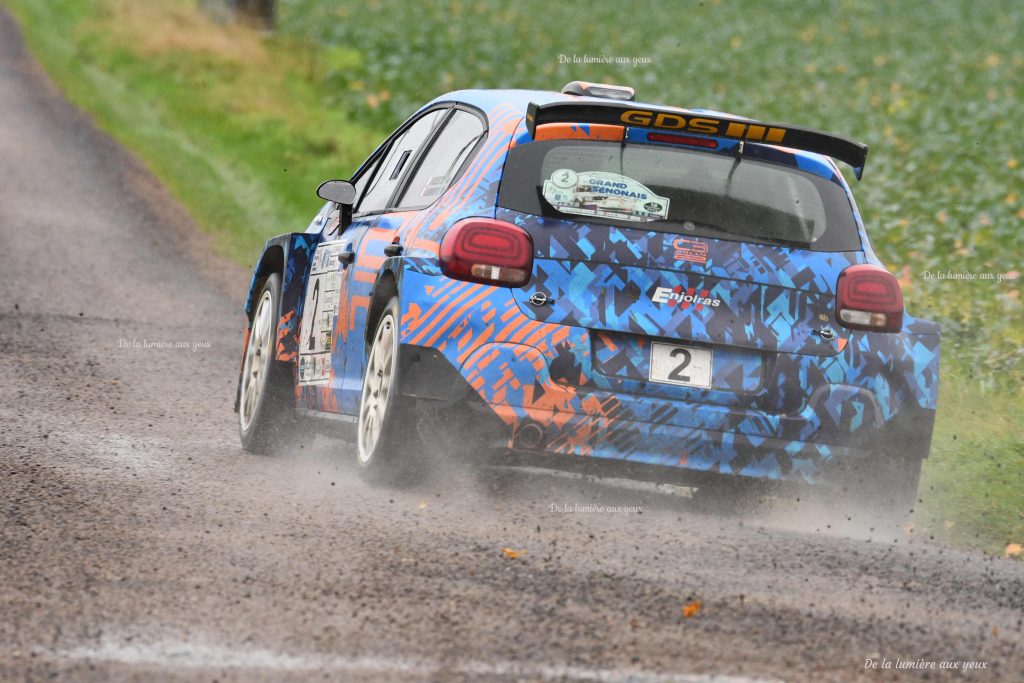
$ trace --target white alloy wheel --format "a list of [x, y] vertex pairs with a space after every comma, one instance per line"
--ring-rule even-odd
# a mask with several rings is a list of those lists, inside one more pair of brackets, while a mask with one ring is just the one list
[[396, 327], [393, 315], [389, 310], [383, 317], [378, 326], [370, 353], [363, 383], [359, 415], [358, 444], [358, 456], [361, 464], [367, 464], [373, 457], [373, 452], [379, 441], [391, 403], [391, 397], [397, 365], [397, 350]]
[[261, 298], [253, 322], [247, 347], [242, 374], [241, 397], [239, 409], [241, 428], [244, 432], [249, 429], [259, 405], [261, 396], [266, 390], [268, 372], [270, 368], [273, 318], [273, 297], [270, 290], [265, 290]]

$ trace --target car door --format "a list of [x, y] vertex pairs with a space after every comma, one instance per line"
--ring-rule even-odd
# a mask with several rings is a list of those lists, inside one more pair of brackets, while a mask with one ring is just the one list
[[[357, 414], [366, 359], [366, 324], [371, 291], [385, 258], [384, 249], [396, 239], [403, 240], [419, 216], [439, 199], [466, 167], [486, 135], [486, 124], [482, 115], [457, 105], [440, 120], [417, 154], [409, 157], [405, 175], [395, 183], [385, 209], [378, 212], [371, 223], [362, 233], [351, 275], [351, 288], [353, 304], [349, 330], [344, 342], [345, 371], [338, 401]], [[360, 205], [360, 215], [365, 216], [364, 208]]]
[[358, 411], [358, 397], [361, 387], [361, 371], [357, 378], [346, 371], [346, 356], [354, 350], [362, 351], [362, 339], [370, 293], [377, 270], [384, 259], [383, 248], [391, 240], [375, 227], [382, 213], [388, 209], [397, 188], [446, 116], [449, 108], [444, 106], [425, 112], [399, 129], [386, 144], [386, 148], [355, 180], [357, 199], [350, 224], [338, 235], [336, 219], [325, 219], [324, 236], [315, 253], [307, 285], [300, 339], [299, 371], [300, 407], [314, 411], [355, 415]]

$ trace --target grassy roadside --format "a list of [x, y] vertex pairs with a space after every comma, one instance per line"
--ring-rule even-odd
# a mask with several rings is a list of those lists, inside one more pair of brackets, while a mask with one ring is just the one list
[[98, 125], [135, 152], [191, 212], [199, 225], [213, 236], [217, 248], [235, 261], [250, 265], [268, 235], [304, 229], [316, 208], [315, 186], [328, 177], [348, 177], [385, 134], [351, 122], [338, 108], [323, 107], [319, 81], [310, 70], [307, 48], [288, 38], [264, 38], [250, 30], [213, 21], [187, 0], [169, 0], [161, 4], [126, 0], [53, 0], [42, 4], [31, 0], [4, 0], [20, 22], [30, 48], [70, 100], [93, 115]]
[[919, 491], [920, 503], [913, 517], [913, 535], [935, 538], [959, 547], [978, 549], [994, 555], [1004, 555], [1015, 544], [1024, 544], [1024, 439], [1021, 422], [1024, 415], [1024, 396], [1005, 392], [982, 390], [968, 370], [946, 362], [942, 370], [938, 413], [930, 456], [924, 463]]
[[[570, 43], [556, 20], [532, 38], [516, 34], [541, 0], [527, 0], [489, 16], [476, 4], [454, 3], [410, 17], [400, 3], [337, 4], [296, 0], [287, 4], [283, 33], [265, 36], [211, 19], [190, 0], [135, 2], [128, 0], [1, 0], [21, 22], [30, 48], [68, 97], [141, 158], [191, 212], [222, 252], [240, 263], [250, 264], [267, 235], [305, 227], [317, 204], [311, 192], [321, 179], [347, 176], [410, 108], [448, 87], [554, 84], [576, 77], [634, 82], [649, 94], [666, 83], [665, 101], [689, 101], [786, 120], [806, 121], [800, 110], [828, 119], [819, 125], [868, 138], [882, 121], [885, 144], [873, 149], [867, 181], [857, 189], [878, 248], [890, 263], [912, 263], [914, 272], [954, 267], [1001, 272], [1019, 267], [1024, 198], [1012, 190], [1024, 164], [1020, 136], [1007, 137], [995, 156], [973, 147], [951, 155], [948, 143], [955, 98], [930, 92], [956, 90], [973, 116], [996, 136], [1022, 111], [1019, 74], [1024, 54], [1007, 41], [1021, 19], [1001, 16], [1008, 4], [993, 3], [980, 18], [956, 23], [956, 2], [935, 18], [926, 4], [894, 28], [868, 3], [847, 3], [833, 33], [812, 20], [797, 27], [770, 13], [736, 12], [743, 22], [722, 22], [711, 9], [699, 9], [707, 35], [678, 41], [644, 39], [649, 25], [588, 26]], [[975, 282], [970, 297], [949, 295], [953, 284], [904, 275], [912, 312], [943, 317], [946, 333], [939, 418], [930, 459], [926, 462], [914, 532], [1001, 555], [1009, 543], [1024, 543], [1024, 401], [1020, 397], [1020, 349], [1024, 341], [1019, 287]], [[653, 67], [560, 65], [553, 55], [583, 53], [596, 44], [608, 53], [656, 57]], [[708, 44], [727, 56], [702, 79], [675, 77], [675, 65], [695, 63]], [[497, 41], [468, 38], [485, 19], [496, 35], [514, 39], [495, 51]], [[926, 49], [940, 33], [951, 44], [949, 64]], [[765, 86], [755, 65], [742, 74], [737, 63], [762, 64], [773, 74]], [[374, 20], [381, 31], [363, 32], [361, 42], [353, 31]], [[823, 110], [820, 102], [831, 97], [844, 105]], [[416, 39], [401, 42], [413, 25]], [[474, 59], [443, 58], [467, 53]]]

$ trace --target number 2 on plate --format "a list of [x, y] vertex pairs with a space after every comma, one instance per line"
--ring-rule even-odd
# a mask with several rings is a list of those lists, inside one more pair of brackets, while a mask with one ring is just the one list
[[690, 376], [680, 374], [690, 365], [692, 358], [691, 353], [686, 349], [677, 347], [671, 351], [670, 355], [674, 358], [681, 355], [684, 357], [681, 363], [669, 373], [668, 378], [676, 381], [691, 382]]

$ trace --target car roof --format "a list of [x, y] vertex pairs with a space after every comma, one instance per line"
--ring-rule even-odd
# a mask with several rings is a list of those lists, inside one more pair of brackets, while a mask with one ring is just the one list
[[[557, 102], [591, 102], [602, 104], [611, 101], [604, 98], [565, 94], [552, 91], [521, 89], [467, 89], [450, 92], [437, 98], [429, 104], [446, 101], [458, 101], [486, 110], [497, 104], [506, 104], [522, 110], [524, 116], [529, 103], [546, 104]], [[638, 108], [648, 107], [705, 113], [712, 113], [713, 110], [699, 109], [686, 109], [675, 106], [655, 103], [634, 102]], [[720, 112], [713, 112], [722, 115], [735, 116]]]

